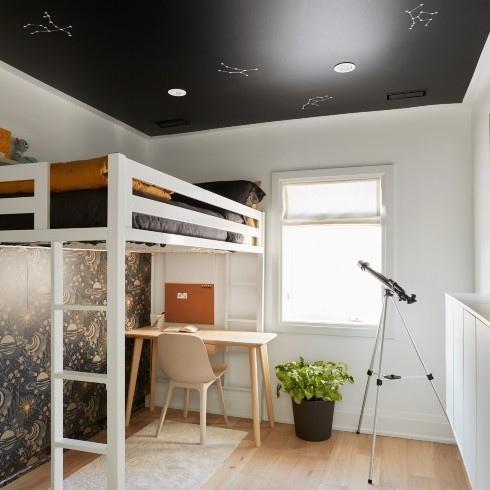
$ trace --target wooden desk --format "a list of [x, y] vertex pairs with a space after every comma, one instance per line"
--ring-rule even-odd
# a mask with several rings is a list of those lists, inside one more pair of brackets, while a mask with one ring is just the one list
[[[215, 346], [229, 346], [247, 348], [249, 352], [249, 356], [254, 434], [256, 446], [260, 447], [260, 424], [259, 401], [257, 369], [257, 350], [260, 357], [265, 395], [270, 427], [274, 427], [274, 418], [271, 383], [267, 347], [267, 343], [276, 338], [277, 334], [273, 333], [268, 333], [224, 330], [204, 329], [193, 334], [199, 336], [210, 350]], [[167, 335], [173, 332], [163, 332], [159, 327], [143, 327], [137, 329], [126, 331], [126, 337], [135, 339], [130, 375], [126, 408], [126, 426], [129, 425], [143, 341], [147, 339], [151, 341], [151, 373], [150, 396], [150, 411], [155, 409], [155, 390], [158, 359], [157, 352], [158, 337], [163, 334]]]

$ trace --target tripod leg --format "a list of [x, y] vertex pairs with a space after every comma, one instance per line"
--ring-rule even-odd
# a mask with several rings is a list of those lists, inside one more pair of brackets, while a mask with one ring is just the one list
[[383, 301], [382, 311], [379, 324], [378, 323], [376, 338], [371, 359], [368, 371], [367, 372], [367, 377], [364, 395], [357, 430], [357, 434], [360, 434], [364, 413], [366, 403], [370, 384], [373, 371], [374, 364], [378, 348], [381, 331], [382, 322], [385, 315], [384, 313], [387, 307], [387, 302], [388, 296], [385, 295]]
[[392, 299], [393, 304], [400, 318], [418, 358], [429, 381], [437, 399], [448, 421], [451, 425], [446, 409], [441, 399], [433, 382], [434, 377], [429, 371], [425, 363], [408, 327], [395, 301]]
[[368, 483], [372, 484], [373, 469], [374, 465], [377, 428], [377, 421], [379, 401], [380, 389], [382, 385], [382, 368], [384, 344], [386, 327], [386, 308], [387, 298], [392, 295], [387, 289], [385, 292], [385, 308], [383, 309], [381, 321], [381, 338], [379, 359], [377, 377], [377, 384], [374, 416], [372, 437], [371, 452]]

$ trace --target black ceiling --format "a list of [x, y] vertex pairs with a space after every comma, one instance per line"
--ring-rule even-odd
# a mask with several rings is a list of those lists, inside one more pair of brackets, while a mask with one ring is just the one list
[[[0, 21], [0, 60], [150, 135], [166, 134], [278, 120], [462, 101], [490, 28], [490, 0], [425, 0], [421, 8], [419, 0], [180, 0], [140, 1], [127, 8], [122, 1], [71, 1], [32, 0], [19, 2], [2, 2]], [[387, 101], [387, 93], [408, 90], [426, 90], [426, 97]], [[353, 73], [340, 75], [333, 71], [334, 64], [350, 60], [358, 66]], [[160, 128], [155, 121], [181, 119], [189, 124], [175, 128]], [[185, 88], [189, 94], [177, 99], [166, 94], [169, 88]], [[258, 69], [242, 73], [228, 73], [222, 64], [243, 69]], [[45, 11], [50, 15], [54, 26], [43, 16]], [[47, 28], [53, 32], [29, 33]], [[25, 26], [30, 23], [47, 27]], [[55, 29], [72, 25], [64, 31]]]

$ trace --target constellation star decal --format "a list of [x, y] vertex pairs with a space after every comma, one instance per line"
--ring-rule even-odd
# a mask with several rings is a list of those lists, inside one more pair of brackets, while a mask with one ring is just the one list
[[65, 33], [69, 37], [73, 37], [69, 29], [73, 29], [71, 25], [63, 27], [60, 27], [53, 22], [49, 13], [45, 11], [43, 17], [45, 19], [48, 21], [48, 25], [40, 24], [33, 24], [29, 23], [23, 26], [25, 29], [30, 27], [39, 28], [39, 30], [30, 31], [30, 35], [34, 35], [40, 33], [46, 33], [61, 32]]
[[247, 69], [229, 66], [222, 62], [219, 64], [226, 69], [218, 69], [217, 71], [219, 72], [231, 74], [239, 74], [247, 77], [250, 75], [246, 72], [254, 71], [258, 71], [258, 68]]
[[328, 101], [329, 100], [333, 99], [333, 96], [328, 95], [324, 95], [322, 96], [318, 96], [310, 97], [302, 106], [302, 111], [303, 109], [304, 111], [307, 106], [313, 106], [318, 107], [323, 103]]
[[409, 31], [413, 29], [417, 21], [424, 24], [424, 27], [428, 27], [434, 16], [438, 14], [438, 11], [431, 12], [420, 10], [424, 4], [422, 3], [416, 7], [411, 10], [404, 10], [410, 17], [412, 23], [409, 28]]

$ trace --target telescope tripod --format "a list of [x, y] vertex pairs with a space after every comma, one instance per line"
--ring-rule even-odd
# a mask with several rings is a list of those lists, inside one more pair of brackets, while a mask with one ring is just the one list
[[[375, 408], [372, 435], [370, 463], [368, 483], [372, 485], [373, 470], [375, 455], [375, 450], [377, 431], [377, 423], [380, 392], [384, 380], [394, 381], [404, 379], [422, 378], [426, 377], [429, 381], [440, 405], [449, 421], [445, 408], [433, 382], [434, 378], [432, 374], [428, 370], [424, 361], [396, 303], [393, 299], [393, 290], [385, 288], [381, 315], [371, 360], [367, 374], [367, 379], [361, 411], [357, 431], [358, 435], [360, 433], [367, 397], [372, 376], [376, 374], [376, 389]], [[412, 345], [423, 368], [425, 375], [415, 376], [402, 376], [394, 374], [382, 375], [384, 345], [386, 329], [386, 319], [388, 302], [390, 299], [399, 316]], [[379, 355], [377, 372], [373, 371], [378, 350], [379, 348]]]

